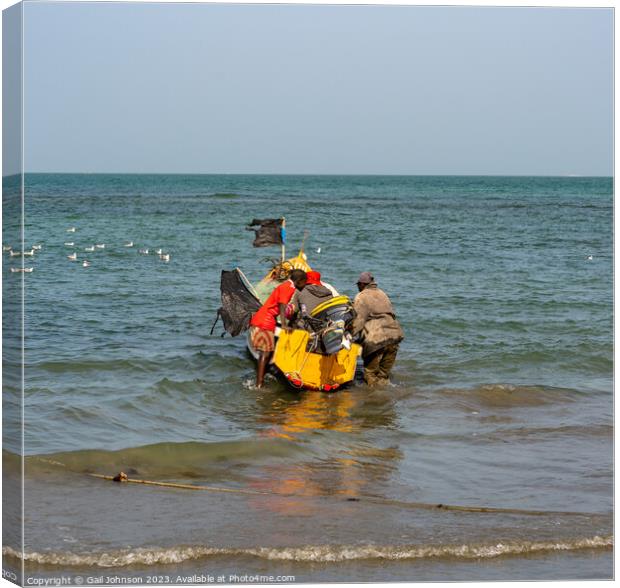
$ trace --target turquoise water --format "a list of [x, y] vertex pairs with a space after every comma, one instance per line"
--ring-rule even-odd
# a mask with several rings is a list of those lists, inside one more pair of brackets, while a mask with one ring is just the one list
[[[115, 553], [114, 566], [124, 574], [207, 569], [285, 569], [302, 581], [362, 579], [531, 579], [549, 579], [611, 576], [613, 309], [613, 180], [607, 178], [292, 176], [74, 175], [26, 175], [25, 245], [42, 244], [41, 251], [23, 259], [32, 274], [11, 273], [23, 260], [3, 252], [5, 457], [9, 473], [20, 446], [20, 428], [8, 421], [20, 411], [18, 322], [22, 279], [25, 285], [26, 551], [31, 573], [58, 573], [61, 569], [99, 570], [104, 553]], [[252, 249], [252, 234], [243, 228], [252, 218], [287, 218], [288, 252], [296, 254], [306, 229], [308, 262], [342, 293], [354, 294], [357, 274], [369, 270], [390, 296], [405, 333], [389, 389], [371, 391], [360, 382], [336, 394], [294, 393], [274, 379], [261, 392], [252, 388], [254, 369], [241, 339], [208, 335], [219, 304], [219, 272], [239, 265], [251, 280], [261, 279], [279, 248]], [[195, 493], [158, 488], [120, 487], [84, 476], [85, 472], [112, 474], [131, 468], [142, 478], [293, 494], [293, 498]], [[417, 502], [592, 513], [589, 517], [424, 512], [404, 507], [363, 503], [366, 497]], [[20, 251], [18, 187], [5, 178], [3, 242]], [[473, 564], [454, 547], [470, 549], [479, 565]], [[158, 247], [172, 255], [168, 264], [153, 253]], [[90, 267], [66, 259], [73, 252]], [[497, 543], [513, 546], [497, 554]], [[103, 242], [106, 249], [84, 249]], [[261, 523], [248, 528], [248, 517]]]

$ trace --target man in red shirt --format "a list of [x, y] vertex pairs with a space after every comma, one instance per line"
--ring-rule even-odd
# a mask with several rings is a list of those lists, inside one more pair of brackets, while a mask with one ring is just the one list
[[306, 274], [303, 270], [295, 269], [291, 272], [288, 280], [276, 287], [263, 305], [253, 316], [250, 322], [250, 338], [252, 347], [260, 353], [257, 365], [257, 375], [256, 384], [258, 388], [262, 387], [265, 373], [269, 360], [275, 348], [275, 337], [276, 319], [279, 315], [281, 325], [286, 331], [290, 330], [285, 314], [287, 306], [296, 290], [302, 290], [306, 284]]

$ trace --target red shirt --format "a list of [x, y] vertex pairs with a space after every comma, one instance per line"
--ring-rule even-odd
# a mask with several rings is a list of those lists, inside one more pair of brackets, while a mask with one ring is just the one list
[[280, 313], [279, 304], [288, 304], [290, 301], [296, 289], [292, 281], [289, 280], [276, 287], [262, 306], [253, 316], [250, 322], [250, 325], [269, 331], [275, 331], [276, 325], [276, 318]]

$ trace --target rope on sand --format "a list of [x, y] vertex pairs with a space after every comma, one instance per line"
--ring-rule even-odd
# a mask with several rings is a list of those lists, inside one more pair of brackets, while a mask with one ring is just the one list
[[156, 481], [129, 478], [123, 471], [115, 476], [112, 476], [92, 473], [87, 475], [95, 478], [122, 483], [126, 483], [147, 485], [165, 487], [169, 488], [190, 490], [233, 493], [241, 494], [264, 495], [269, 495], [276, 494], [284, 496], [291, 496], [291, 494], [284, 494], [254, 490], [195, 485]]
[[[570, 516], [603, 517], [607, 515], [596, 513], [561, 511], [550, 511], [504, 508], [467, 506], [413, 502], [408, 502], [385, 498], [375, 497], [355, 497], [345, 496], [344, 500], [350, 502], [368, 503], [405, 508], [433, 510], [454, 511], [474, 513], [509, 514], [535, 516]], [[145, 485], [177, 489], [239, 494], [246, 495], [292, 497], [299, 498], [311, 498], [316, 496], [299, 494], [236, 488], [230, 488], [156, 481], [129, 478], [123, 471], [115, 476], [90, 473], [91, 477], [114, 482]], [[334, 496], [324, 496], [318, 498], [334, 498]]]

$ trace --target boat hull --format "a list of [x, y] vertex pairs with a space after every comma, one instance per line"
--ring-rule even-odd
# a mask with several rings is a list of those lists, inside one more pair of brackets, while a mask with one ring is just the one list
[[[289, 333], [278, 329], [279, 333], [277, 338], [271, 364], [293, 388], [314, 390], [333, 391], [354, 380], [357, 366], [357, 360], [361, 353], [361, 347], [356, 344], [352, 344], [350, 349], [342, 349], [336, 354], [328, 355], [306, 351], [310, 335], [307, 331], [296, 329]], [[248, 349], [253, 358], [258, 360], [259, 354], [251, 345], [251, 340], [248, 333], [247, 343]]]

